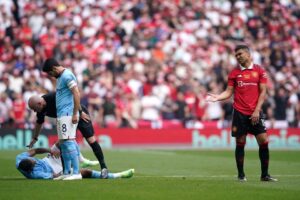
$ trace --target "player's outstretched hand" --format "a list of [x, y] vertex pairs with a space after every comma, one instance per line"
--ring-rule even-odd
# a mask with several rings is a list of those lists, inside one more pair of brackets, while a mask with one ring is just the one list
[[32, 139], [29, 145], [25, 146], [28, 147], [30, 150], [36, 142], [36, 140], [34, 139]]
[[218, 95], [210, 93], [208, 93], [205, 100], [209, 102], [214, 102], [218, 101]]
[[85, 122], [89, 122], [90, 120], [90, 119], [89, 115], [84, 112], [82, 112], [80, 116], [80, 118], [84, 120]]

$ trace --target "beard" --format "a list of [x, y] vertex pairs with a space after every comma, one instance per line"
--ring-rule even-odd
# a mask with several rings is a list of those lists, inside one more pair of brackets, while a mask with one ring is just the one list
[[243, 59], [239, 59], [241, 60], [238, 60], [238, 63], [243, 66], [247, 63], [247, 60]]

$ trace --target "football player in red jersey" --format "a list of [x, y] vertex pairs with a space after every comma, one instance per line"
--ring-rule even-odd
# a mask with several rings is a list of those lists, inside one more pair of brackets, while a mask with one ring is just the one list
[[238, 45], [235, 49], [235, 56], [239, 64], [239, 66], [233, 69], [228, 76], [228, 80], [227, 89], [220, 94], [208, 94], [206, 100], [212, 102], [221, 101], [229, 98], [234, 94], [233, 106], [234, 110], [232, 124], [232, 136], [236, 138], [235, 158], [238, 171], [238, 181], [247, 181], [244, 171], [244, 149], [246, 142], [246, 137], [248, 133], [253, 134], [256, 138], [259, 148], [259, 156], [261, 163], [261, 181], [276, 181], [278, 180], [270, 176], [268, 171], [269, 163], [269, 156], [268, 139], [264, 122], [263, 114], [261, 112], [261, 108], [265, 98], [267, 86], [266, 87], [267, 79], [267, 75], [264, 69], [258, 65], [253, 63], [249, 47], [245, 45]]

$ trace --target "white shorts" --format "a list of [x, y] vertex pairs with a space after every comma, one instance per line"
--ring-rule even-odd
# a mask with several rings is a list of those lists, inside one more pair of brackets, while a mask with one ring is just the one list
[[46, 161], [51, 167], [52, 168], [54, 173], [57, 174], [58, 174], [62, 173], [63, 169], [62, 165], [61, 158], [56, 158], [52, 156], [49, 154], [48, 153], [47, 157], [43, 158], [42, 160]]
[[57, 128], [58, 138], [61, 139], [75, 139], [76, 137], [76, 132], [78, 123], [74, 124], [72, 122], [72, 116], [62, 116], [64, 117], [57, 118]]

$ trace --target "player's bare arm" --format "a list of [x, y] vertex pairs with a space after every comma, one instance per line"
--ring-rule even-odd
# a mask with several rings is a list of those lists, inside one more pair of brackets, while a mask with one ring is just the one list
[[27, 145], [28, 148], [32, 148], [33, 146], [38, 140], [39, 135], [41, 131], [42, 125], [43, 124], [35, 123], [34, 133], [31, 141], [29, 145]]
[[234, 91], [234, 90], [233, 86], [227, 86], [226, 90], [224, 91], [220, 94], [216, 94], [208, 93], [206, 99], [206, 101], [212, 102], [221, 101], [227, 99], [231, 97]]
[[60, 157], [60, 151], [56, 150], [52, 150], [47, 148], [36, 148], [28, 150], [29, 155], [30, 157], [34, 157], [37, 154], [41, 154], [48, 153], [52, 154], [50, 155], [53, 156], [57, 158]]
[[51, 150], [46, 148], [34, 148], [36, 149], [32, 149], [28, 150], [29, 155], [30, 157], [34, 157], [36, 154], [51, 153]]
[[72, 122], [73, 123], [75, 124], [78, 123], [78, 119], [79, 121], [77, 114], [79, 110], [80, 106], [80, 95], [79, 90], [77, 86], [73, 86], [71, 90], [73, 95], [74, 105], [73, 111]]
[[257, 124], [259, 121], [259, 114], [261, 110], [261, 108], [263, 104], [266, 94], [267, 87], [266, 84], [262, 84], [262, 83], [259, 85], [260, 93], [256, 107], [253, 113], [250, 118], [251, 118], [251, 121], [253, 125]]

